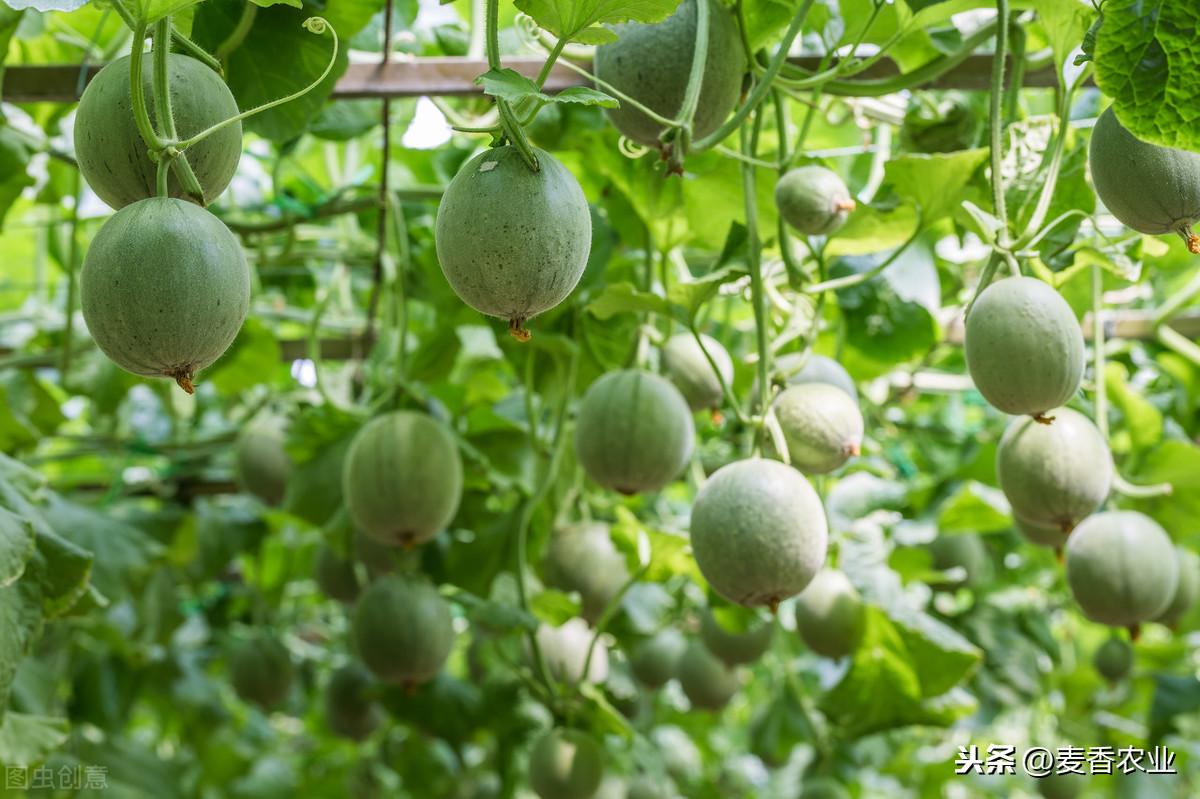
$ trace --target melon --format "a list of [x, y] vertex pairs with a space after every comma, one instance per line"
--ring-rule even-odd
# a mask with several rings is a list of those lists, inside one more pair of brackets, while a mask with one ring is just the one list
[[324, 544], [318, 549], [314, 563], [314, 578], [321, 591], [329, 598], [345, 603], [353, 603], [359, 595], [360, 585], [353, 560], [344, 558], [329, 546]]
[[1129, 511], [1110, 511], [1091, 515], [1072, 532], [1065, 550], [1066, 575], [1071, 592], [1086, 616], [1094, 621], [1112, 626], [1132, 627], [1157, 617], [1169, 606], [1179, 581], [1179, 566], [1177, 554], [1168, 535], [1155, 521], [1140, 513]]
[[1030, 418], [1013, 419], [1005, 430], [997, 448], [996, 467], [998, 483], [1010, 503], [1013, 513], [1024, 522], [1068, 532], [1107, 499], [1113, 479], [1114, 469], [1111, 453], [1102, 433], [1086, 416], [1071, 409], [1062, 408], [1052, 411], [1055, 421], [1050, 425], [1040, 424]]
[[575, 432], [575, 449], [578, 461], [590, 478], [602, 486], [626, 494], [659, 490], [676, 478], [688, 463], [695, 444], [694, 424], [688, 404], [677, 388], [663, 377], [643, 370], [627, 369], [604, 374], [588, 388], [580, 403]]
[[856, 205], [843, 179], [832, 171], [819, 165], [811, 164], [790, 170], [778, 180], [775, 189], [775, 200], [780, 216], [793, 228], [806, 235], [829, 235], [841, 228]]
[[675, 676], [678, 661], [686, 647], [686, 641], [682, 633], [673, 628], [667, 628], [636, 645], [630, 657], [630, 668], [635, 678], [644, 685], [653, 689], [660, 688]]
[[342, 478], [343, 494], [350, 517], [363, 532], [388, 545], [410, 547], [428, 540], [448, 525], [457, 513], [463, 486], [463, 467], [455, 439], [445, 426], [425, 414], [409, 411], [394, 411], [377, 417], [363, 426], [355, 436], [346, 455]]
[[190, 394], [195, 374], [218, 359], [235, 339], [249, 310], [250, 278], [246, 260], [237, 239], [221, 221], [199, 206], [178, 199], [152, 198], [129, 204], [107, 220], [94, 237], [84, 259], [80, 276], [81, 308], [90, 333], [102, 351], [122, 368], [137, 375], [172, 378]]
[[547, 731], [535, 743], [529, 757], [529, 784], [541, 799], [591, 799], [600, 787], [604, 770], [604, 753], [599, 743], [590, 735], [582, 731], [560, 728]]
[[553, 531], [544, 560], [544, 573], [547, 584], [558, 589], [577, 592], [581, 595], [583, 617], [590, 622], [596, 621], [629, 578], [624, 556], [619, 553], [612, 543], [607, 525], [599, 523], [582, 523]]
[[712, 588], [726, 600], [751, 607], [766, 606], [773, 610], [781, 600], [803, 591], [824, 563], [829, 539], [825, 511], [814, 489], [799, 471], [776, 461], [753, 458], [728, 464], [713, 474], [698, 493], [692, 508], [690, 539], [697, 564]]
[[831, 569], [821, 571], [798, 597], [795, 606], [796, 627], [802, 639], [808, 647], [820, 655], [831, 658], [842, 658], [854, 652], [862, 640], [866, 623], [866, 609], [858, 592], [843, 572]]
[[976, 587], [989, 577], [991, 561], [987, 549], [980, 537], [973, 534], [954, 534], [937, 537], [929, 546], [933, 567], [938, 570], [947, 573], [944, 579], [930, 584], [936, 588], [954, 588], [960, 586]]
[[1134, 660], [1134, 652], [1132, 647], [1127, 641], [1115, 636], [1105, 641], [1095, 652], [1093, 658], [1093, 664], [1098, 673], [1111, 683], [1119, 682], [1128, 677], [1131, 672]]
[[740, 681], [736, 671], [714, 655], [700, 641], [691, 641], [679, 659], [677, 676], [684, 693], [694, 708], [706, 710], [719, 710], [727, 704], [740, 687]]
[[[625, 23], [613, 27], [617, 40], [597, 47], [593, 68], [597, 77], [661, 116], [675, 120], [681, 110], [689, 79], [696, 43], [696, 0], [683, 0], [669, 18], [658, 24]], [[708, 47], [702, 82], [692, 126], [693, 140], [702, 138], [715, 131], [732, 112], [740, 96], [746, 65], [744, 52], [732, 12], [716, 0], [705, 0], [708, 4]], [[664, 127], [628, 103], [623, 102], [616, 108], [607, 110], [608, 117], [622, 135], [645, 147], [659, 147]]]
[[244, 489], [269, 505], [278, 505], [283, 501], [291, 471], [291, 462], [284, 445], [286, 440], [287, 418], [276, 414], [264, 414], [254, 420], [240, 431], [237, 438], [235, 450], [237, 473], [239, 482]]
[[1081, 329], [1070, 306], [1053, 288], [1041, 281], [1025, 277], [1010, 277], [992, 283], [980, 293], [966, 319], [964, 349], [968, 369], [977, 389], [992, 406], [1006, 413], [1032, 416], [1041, 421], [1049, 421], [1045, 414], [1070, 400], [1078, 390], [1084, 370], [1084, 343]]
[[586, 266], [591, 246], [591, 219], [588, 203], [576, 178], [551, 154], [534, 148], [540, 169], [532, 171], [514, 146], [502, 146], [486, 150], [469, 160], [451, 181], [443, 195], [436, 218], [435, 243], [440, 266], [453, 291], [476, 311], [509, 320], [510, 331], [522, 340], [529, 336], [523, 325], [528, 319], [561, 303], [577, 285]]
[[556, 627], [542, 623], [535, 634], [542, 659], [553, 680], [573, 684], [584, 680], [584, 670], [587, 665], [586, 680], [592, 683], [603, 683], [609, 676], [608, 648], [603, 639], [597, 641], [589, 664], [587, 657], [595, 632], [582, 618], [572, 618]]
[[1200, 557], [1193, 551], [1181, 547], [1177, 549], [1179, 560], [1179, 580], [1171, 601], [1163, 612], [1155, 617], [1154, 621], [1173, 627], [1177, 625], [1200, 598]]
[[840, 363], [832, 358], [814, 353], [788, 353], [775, 360], [774, 369], [776, 373], [782, 375], [789, 385], [809, 383], [824, 383], [836, 386], [857, 400], [858, 394], [856, 385], [852, 377]]
[[773, 409], [785, 441], [792, 466], [807, 474], [824, 474], [841, 467], [851, 457], [859, 454], [864, 433], [864, 421], [856, 401], [843, 390], [827, 383], [812, 382], [790, 386], [780, 393], [774, 402]]
[[352, 662], [336, 670], [331, 676], [326, 688], [324, 700], [325, 715], [328, 726], [335, 734], [357, 741], [367, 738], [384, 719], [384, 715], [374, 700], [375, 683], [371, 673], [360, 664]]
[[773, 638], [774, 624], [772, 620], [760, 618], [757, 613], [738, 606], [710, 608], [701, 614], [700, 637], [708, 650], [730, 666], [749, 664], [759, 660], [769, 648]]
[[[662, 363], [667, 376], [680, 391], [693, 411], [717, 409], [725, 399], [721, 383], [732, 388], [734, 373], [733, 362], [728, 352], [722, 344], [711, 337], [703, 334], [704, 351], [691, 333], [680, 333], [669, 338], [662, 348]], [[712, 364], [705, 354], [705, 349], [712, 358]], [[714, 372], [713, 363], [718, 371]]]
[[1065, 546], [1069, 536], [1069, 532], [1064, 532], [1059, 524], [1044, 524], [1033, 522], [1014, 516], [1014, 528], [1028, 541], [1036, 545], [1059, 550]]
[[287, 649], [277, 638], [269, 634], [258, 634], [236, 641], [230, 654], [229, 665], [232, 685], [240, 698], [265, 710], [271, 710], [281, 705], [289, 693], [294, 671], [292, 661]]
[[455, 636], [450, 608], [434, 586], [420, 578], [395, 575], [388, 575], [375, 580], [362, 593], [355, 607], [352, 622], [352, 638], [360, 659], [374, 675], [385, 682], [412, 686], [429, 681], [440, 671], [454, 644]]
[[1126, 130], [1110, 106], [1100, 116], [1092, 132], [1089, 153], [1089, 165], [1096, 193], [1107, 209], [1125, 225], [1143, 234], [1157, 235], [1175, 232], [1183, 236], [1193, 252], [1200, 252], [1200, 241], [1189, 227], [1200, 219], [1200, 154], [1143, 142]]
[[[129, 56], [108, 63], [90, 82], [81, 96], [74, 123], [74, 144], [80, 172], [93, 191], [108, 205], [117, 210], [143, 199], [157, 196], [157, 161], [152, 159], [133, 118]], [[168, 73], [172, 115], [181, 141], [239, 113], [235, 98], [217, 73], [199, 61], [179, 53], [168, 56]], [[186, 149], [185, 154], [203, 192], [205, 204], [213, 201], [226, 189], [235, 173], [242, 151], [242, 124], [236, 121]], [[160, 134], [152, 87], [152, 58], [144, 58], [142, 66], [144, 93], [151, 123]], [[187, 199], [173, 167], [167, 182], [170, 197]]]

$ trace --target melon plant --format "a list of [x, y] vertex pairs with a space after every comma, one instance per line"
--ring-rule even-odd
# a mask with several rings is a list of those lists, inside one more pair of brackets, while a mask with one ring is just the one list
[[[734, 373], [733, 362], [728, 352], [720, 342], [704, 334], [700, 336], [704, 344], [704, 350], [691, 333], [681, 333], [670, 337], [662, 348], [662, 363], [668, 377], [680, 391], [693, 411], [716, 409], [722, 404], [724, 397], [723, 384], [732, 388]], [[712, 359], [711, 364], [705, 350]]]
[[1017, 418], [1009, 423], [997, 447], [996, 466], [998, 483], [1011, 505], [1013, 513], [1024, 522], [1068, 532], [1103, 502], [1109, 494], [1114, 474], [1112, 455], [1103, 435], [1090, 419], [1074, 410], [1062, 408], [1052, 411], [1055, 421], [1050, 425], [1039, 424], [1032, 418]]
[[[597, 78], [663, 117], [676, 120], [684, 100], [696, 45], [696, 0], [683, 0], [669, 18], [658, 24], [625, 23], [615, 26], [616, 41], [599, 46], [595, 52], [594, 68]], [[702, 82], [692, 126], [693, 139], [699, 139], [715, 131], [734, 109], [740, 95], [746, 64], [744, 52], [732, 12], [717, 0], [705, 0], [708, 5], [708, 47]], [[606, 110], [607, 115], [622, 135], [639, 144], [658, 148], [664, 127], [630, 104], [622, 102], [617, 108]]]
[[235, 455], [238, 479], [244, 489], [269, 505], [278, 505], [283, 501], [291, 471], [291, 461], [284, 446], [286, 438], [287, 418], [277, 414], [263, 414], [254, 420], [239, 432], [235, 448]]
[[244, 638], [234, 643], [229, 659], [231, 681], [236, 693], [243, 701], [256, 705], [265, 711], [272, 710], [282, 704], [290, 690], [294, 669], [289, 652], [278, 638], [268, 633], [261, 633]]
[[352, 662], [334, 671], [325, 689], [324, 704], [326, 721], [329, 727], [335, 734], [357, 741], [367, 738], [378, 726], [384, 718], [384, 714], [374, 700], [375, 683], [371, 673], [360, 664]]
[[643, 370], [625, 369], [605, 374], [589, 386], [580, 403], [575, 432], [575, 450], [578, 461], [590, 478], [602, 486], [626, 494], [658, 490], [676, 478], [690, 459], [695, 443], [694, 423], [687, 402], [677, 388], [663, 377]]
[[1155, 617], [1154, 621], [1173, 627], [1177, 625], [1200, 598], [1200, 555], [1186, 548], [1178, 547], [1179, 579], [1171, 600], [1165, 609]]
[[714, 655], [699, 641], [691, 641], [681, 656], [677, 666], [677, 676], [684, 693], [693, 707], [705, 710], [719, 710], [727, 704], [740, 687], [740, 681], [736, 671]]
[[810, 164], [790, 170], [778, 180], [775, 189], [775, 200], [780, 216], [793, 228], [806, 235], [829, 235], [843, 226], [849, 214], [857, 206], [844, 181], [834, 172], [820, 165]]
[[385, 544], [408, 547], [427, 541], [448, 525], [456, 514], [462, 494], [463, 468], [456, 442], [446, 427], [425, 414], [409, 411], [395, 411], [377, 417], [363, 426], [355, 436], [346, 455], [342, 477], [343, 495], [351, 519], [365, 533]]
[[952, 588], [960, 586], [974, 587], [980, 585], [989, 576], [991, 561], [986, 547], [979, 536], [972, 534], [953, 534], [940, 536], [930, 543], [929, 548], [934, 569], [947, 573], [944, 580], [930, 584], [937, 588]]
[[372, 673], [382, 681], [411, 686], [429, 681], [440, 671], [453, 645], [455, 637], [450, 608], [433, 585], [422, 579], [410, 576], [388, 575], [375, 580], [362, 593], [355, 607], [352, 622], [352, 636], [355, 648], [361, 660]]
[[701, 640], [709, 651], [730, 666], [748, 664], [758, 661], [769, 648], [773, 638], [774, 626], [773, 621], [760, 618], [757, 613], [738, 606], [729, 607], [709, 608], [701, 614], [700, 633]]
[[673, 628], [666, 628], [647, 639], [640, 642], [634, 647], [629, 660], [631, 670], [635, 678], [644, 685], [653, 689], [660, 688], [675, 676], [678, 662], [686, 647], [686, 640], [681, 632]]
[[858, 592], [843, 572], [824, 568], [798, 597], [795, 606], [796, 629], [807, 646], [820, 655], [831, 658], [842, 658], [854, 652], [861, 641], [866, 626], [866, 609]]
[[544, 559], [544, 573], [547, 584], [558, 589], [578, 592], [581, 596], [583, 617], [590, 622], [595, 622], [629, 577], [624, 556], [619, 553], [612, 543], [607, 525], [600, 523], [581, 523], [555, 530], [551, 535]]
[[238, 240], [220, 220], [199, 206], [178, 199], [152, 198], [129, 204], [107, 220], [94, 237], [84, 259], [80, 276], [80, 305], [90, 333], [102, 351], [125, 370], [142, 376], [170, 378], [191, 394], [195, 374], [218, 359], [234, 340], [247, 314], [250, 296], [249, 270]]
[[524, 322], [562, 302], [578, 284], [587, 263], [591, 242], [591, 219], [588, 203], [575, 177], [551, 154], [534, 148], [540, 169], [532, 171], [514, 146], [489, 148], [468, 161], [447, 186], [438, 209], [435, 227], [436, 252], [443, 272], [452, 289], [463, 301], [481, 313], [506, 319], [511, 332], [521, 340], [528, 337]]
[[969, 372], [976, 387], [990, 404], [1005, 413], [1032, 416], [1040, 421], [1050, 421], [1046, 414], [1070, 400], [1078, 390], [1084, 370], [1084, 343], [1081, 329], [1071, 308], [1058, 292], [1040, 280], [1024, 277], [1008, 277], [993, 283], [981, 292], [966, 318], [964, 352]]
[[1014, 528], [1028, 541], [1036, 545], [1060, 550], [1065, 546], [1069, 536], [1069, 532], [1064, 532], [1060, 524], [1045, 524], [1029, 521], [1014, 515]]
[[536, 632], [536, 638], [543, 662], [554, 680], [574, 684], [584, 680], [586, 667], [586, 681], [593, 683], [602, 683], [609, 677], [608, 647], [602, 639], [597, 641], [589, 663], [588, 651], [594, 636], [594, 630], [581, 618], [572, 618], [557, 627], [542, 623]]
[[1200, 154], [1140, 141], [1121, 124], [1111, 106], [1100, 116], [1092, 132], [1089, 150], [1089, 165], [1096, 193], [1107, 209], [1125, 225], [1143, 234], [1154, 235], [1176, 232], [1184, 238], [1192, 252], [1200, 254], [1200, 240], [1190, 227], [1200, 219]]
[[1132, 646], [1125, 640], [1116, 636], [1111, 636], [1095, 652], [1093, 658], [1093, 664], [1098, 673], [1111, 683], [1119, 682], [1128, 677], [1132, 670], [1134, 659], [1134, 651]]
[[1089, 516], [1072, 532], [1065, 550], [1066, 576], [1071, 592], [1086, 616], [1094, 621], [1112, 626], [1132, 627], [1155, 618], [1169, 606], [1179, 581], [1179, 566], [1177, 554], [1168, 535], [1155, 521], [1143, 514], [1131, 511], [1108, 511]]
[[799, 471], [776, 461], [753, 458], [732, 463], [715, 472], [696, 495], [691, 514], [690, 539], [697, 564], [712, 588], [726, 600], [751, 607], [766, 606], [774, 610], [780, 601], [803, 590], [823, 565], [827, 549], [828, 531], [824, 508], [815, 491]]
[[358, 597], [361, 589], [353, 560], [342, 556], [332, 548], [323, 544], [318, 549], [315, 557], [313, 575], [318, 586], [323, 593], [330, 598], [345, 603], [353, 603]]
[[604, 774], [604, 753], [602, 747], [590, 734], [577, 730], [558, 728], [547, 731], [535, 743], [529, 757], [529, 784], [541, 799], [591, 799], [599, 788]]
[[824, 474], [841, 467], [851, 457], [860, 454], [864, 430], [864, 421], [856, 401], [843, 390], [827, 383], [812, 382], [790, 386], [778, 395], [773, 405], [773, 410], [784, 438], [792, 466], [807, 474]]
[[[156, 195], [157, 160], [152, 159], [136, 125], [132, 110], [129, 56], [110, 62], [91, 80], [81, 96], [74, 123], [74, 144], [80, 172], [94, 192], [115, 210]], [[185, 139], [240, 113], [233, 95], [217, 73], [196, 59], [180, 54], [170, 54], [167, 63], [172, 114], [179, 139]], [[205, 204], [216, 199], [226, 189], [236, 170], [242, 151], [242, 123], [234, 122], [187, 148], [184, 153], [201, 187]], [[152, 59], [145, 58], [142, 65], [144, 93], [150, 120], [160, 133], [152, 87]], [[167, 182], [170, 197], [187, 198], [173, 168]]]
[[783, 377], [788, 385], [811, 383], [826, 383], [840, 388], [857, 401], [858, 395], [857, 387], [852, 377], [838, 361], [826, 356], [811, 352], [807, 353], [788, 353], [776, 359], [774, 365], [775, 372]]

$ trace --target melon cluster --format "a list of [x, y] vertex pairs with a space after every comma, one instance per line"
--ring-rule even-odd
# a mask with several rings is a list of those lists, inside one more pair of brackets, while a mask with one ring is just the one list
[[[243, 148], [240, 122], [231, 124], [187, 149], [183, 156], [192, 167], [203, 193], [201, 197], [186, 197], [174, 169], [168, 181], [168, 197], [156, 196], [157, 162], [139, 133], [131, 111], [131, 70], [128, 56], [104, 66], [84, 91], [75, 119], [75, 142], [80, 171], [95, 194], [118, 211], [98, 230], [85, 257], [80, 276], [81, 307], [90, 332], [100, 349], [123, 369], [142, 376], [170, 378], [191, 394], [196, 374], [217, 360], [234, 340], [249, 310], [250, 276], [239, 241], [222, 222], [202, 207], [225, 190], [235, 171]], [[238, 113], [236, 102], [220, 77], [198, 60], [172, 53], [167, 62], [173, 115], [180, 138], [186, 138]], [[141, 78], [152, 124], [162, 130], [155, 116], [150, 59], [144, 60]]]

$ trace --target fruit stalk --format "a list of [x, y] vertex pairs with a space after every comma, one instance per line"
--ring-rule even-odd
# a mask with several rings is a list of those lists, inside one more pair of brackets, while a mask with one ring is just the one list
[[133, 43], [130, 54], [130, 77], [131, 107], [138, 130], [148, 149], [156, 155], [165, 145], [153, 128], [149, 116], [142, 79], [144, 48], [146, 33], [146, 24], [138, 22], [134, 30]]
[[[757, 200], [755, 167], [742, 162], [743, 187], [747, 232], [747, 266], [750, 274], [752, 299], [756, 332], [756, 348], [758, 355], [758, 408], [761, 415], [754, 440], [754, 448], [756, 452], [761, 450], [768, 406], [770, 354], [767, 332], [766, 299], [761, 270], [760, 251], [757, 224]], [[763, 115], [757, 113], [751, 126], [741, 128], [742, 153], [753, 158], [756, 154], [759, 134]], [[781, 46], [781, 52], [786, 52], [791, 40], [785, 36], [785, 44]], [[811, 2], [804, 6], [805, 12]], [[803, 19], [803, 13], [796, 18]]]
[[[533, 172], [539, 171], [538, 161], [511, 106], [503, 98], [496, 98], [496, 105], [500, 118], [501, 126], [505, 135], [521, 154], [522, 158]], [[486, 38], [486, 50], [489, 69], [497, 70], [501, 68], [498, 34], [498, 14], [499, 0], [487, 0], [485, 12]]]
[[[173, 142], [178, 136], [171, 99], [168, 66], [171, 37], [171, 24], [169, 15], [155, 24], [153, 39], [152, 88], [155, 100], [155, 109], [163, 138], [168, 142]], [[169, 147], [159, 154], [159, 167], [157, 181], [158, 196], [168, 197], [168, 169], [173, 167], [185, 192], [203, 206], [207, 204], [203, 190], [185, 155]]]
[[[696, 0], [696, 41], [687, 85], [679, 112], [677, 145], [672, 160], [682, 172], [682, 162], [690, 144], [692, 127], [703, 82], [704, 71], [707, 60], [709, 40], [709, 7], [707, 2]], [[669, 129], [664, 135], [672, 135]]]

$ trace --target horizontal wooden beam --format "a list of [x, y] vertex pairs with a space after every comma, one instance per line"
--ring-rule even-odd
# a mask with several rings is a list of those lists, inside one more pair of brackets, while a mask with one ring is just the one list
[[[397, 98], [428, 96], [458, 96], [479, 94], [481, 90], [475, 83], [476, 77], [488, 70], [486, 61], [462, 57], [430, 57], [394, 60], [385, 65], [357, 63], [351, 64], [336, 85], [333, 96], [342, 99]], [[82, 68], [78, 65], [13, 65], [4, 70], [0, 93], [4, 101], [16, 103], [39, 102], [75, 102], [85, 84], [99, 70], [97, 66]], [[989, 54], [970, 56], [960, 65], [929, 84], [928, 88], [980, 90], [989, 88], [992, 59]], [[552, 71], [546, 84], [549, 93], [585, 84], [587, 79], [558, 64]], [[504, 59], [504, 64], [531, 78], [537, 74], [544, 60], [534, 57], [513, 57]], [[1023, 85], [1033, 88], [1055, 86], [1056, 76], [1052, 68], [1026, 71]], [[893, 62], [881, 60], [854, 78], [859, 79], [884, 78], [898, 74]], [[822, 59], [817, 56], [799, 56], [789, 59], [795, 65], [815, 72]], [[581, 64], [587, 70], [591, 64]]]

